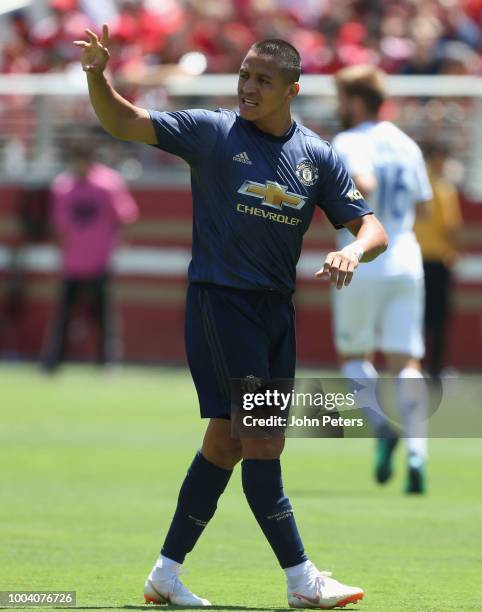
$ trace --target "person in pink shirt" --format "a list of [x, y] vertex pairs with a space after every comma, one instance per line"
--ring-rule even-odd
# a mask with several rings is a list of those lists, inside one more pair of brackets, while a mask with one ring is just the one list
[[54, 371], [63, 360], [68, 328], [73, 308], [81, 298], [89, 299], [94, 320], [99, 332], [98, 363], [103, 364], [114, 361], [114, 337], [109, 293], [111, 256], [117, 245], [122, 224], [134, 222], [138, 215], [138, 208], [120, 174], [115, 170], [94, 161], [90, 143], [76, 143], [71, 152], [71, 168], [55, 178], [50, 189], [51, 219], [59, 241], [62, 260], [62, 284], [56, 313], [49, 336], [45, 358], [42, 363], [47, 371]]

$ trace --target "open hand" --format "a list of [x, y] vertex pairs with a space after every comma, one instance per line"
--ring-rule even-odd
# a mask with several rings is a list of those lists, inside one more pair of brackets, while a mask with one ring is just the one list
[[329, 279], [332, 285], [339, 289], [349, 285], [352, 279], [354, 271], [358, 266], [359, 262], [359, 257], [355, 251], [345, 248], [340, 251], [330, 252], [327, 256], [324, 263], [323, 268], [316, 272], [315, 277], [323, 279]]
[[89, 41], [79, 40], [74, 41], [74, 44], [82, 49], [81, 61], [84, 72], [102, 73], [106, 68], [110, 55], [108, 50], [109, 40], [109, 33], [107, 24], [103, 24], [101, 39], [89, 29], [85, 30], [87, 36]]

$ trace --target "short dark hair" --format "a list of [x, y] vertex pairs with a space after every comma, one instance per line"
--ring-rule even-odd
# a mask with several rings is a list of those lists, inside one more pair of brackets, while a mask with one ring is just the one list
[[385, 84], [385, 73], [379, 68], [369, 65], [355, 65], [341, 69], [336, 73], [335, 78], [337, 86], [348, 96], [356, 96], [362, 99], [369, 112], [375, 114], [379, 111], [387, 96]]
[[297, 82], [301, 74], [301, 62], [300, 55], [296, 48], [286, 41], [279, 39], [267, 39], [257, 42], [252, 45], [250, 49], [254, 51], [259, 55], [263, 55], [279, 59], [280, 68], [285, 75], [286, 80], [290, 83]]

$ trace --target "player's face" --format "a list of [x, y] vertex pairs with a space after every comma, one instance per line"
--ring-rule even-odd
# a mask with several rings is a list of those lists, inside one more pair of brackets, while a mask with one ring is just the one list
[[240, 114], [244, 119], [252, 121], [262, 129], [273, 125], [276, 131], [276, 123], [286, 122], [286, 118], [289, 113], [289, 105], [291, 101], [297, 94], [299, 88], [298, 84], [288, 83], [276, 59], [270, 57], [257, 55], [254, 51], [250, 51], [243, 61], [239, 71], [238, 88], [238, 98]]

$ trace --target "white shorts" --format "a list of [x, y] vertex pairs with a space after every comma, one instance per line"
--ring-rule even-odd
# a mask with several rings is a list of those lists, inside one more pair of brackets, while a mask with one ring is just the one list
[[356, 355], [376, 351], [408, 354], [413, 357], [420, 359], [424, 354], [423, 327], [424, 303], [424, 279], [407, 275], [376, 277], [357, 277], [355, 272], [351, 284], [343, 289], [332, 291], [332, 303], [334, 326], [335, 344], [339, 355]]

